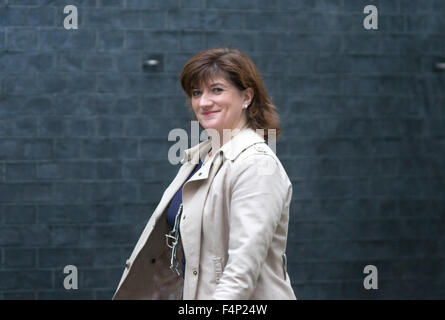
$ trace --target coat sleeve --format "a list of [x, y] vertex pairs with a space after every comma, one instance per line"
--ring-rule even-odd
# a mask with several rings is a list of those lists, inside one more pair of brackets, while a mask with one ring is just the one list
[[287, 183], [279, 169], [276, 161], [271, 155], [263, 154], [253, 154], [240, 161], [233, 171], [232, 193], [228, 218], [229, 228], [228, 259], [223, 272], [212, 299], [223, 300], [239, 300], [250, 299], [255, 289], [261, 268], [265, 260], [277, 226], [279, 222], [284, 204], [287, 191]]

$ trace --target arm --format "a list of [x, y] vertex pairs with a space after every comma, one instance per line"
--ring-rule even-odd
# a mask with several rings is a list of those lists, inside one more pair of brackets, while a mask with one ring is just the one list
[[218, 285], [212, 298], [220, 300], [225, 299], [249, 299], [254, 292], [260, 271], [265, 260], [277, 226], [279, 222], [287, 191], [285, 182], [280, 174], [278, 166], [274, 158], [266, 154], [254, 154], [242, 161], [234, 170], [234, 180], [232, 186], [232, 195], [229, 213], [229, 237], [228, 260]]

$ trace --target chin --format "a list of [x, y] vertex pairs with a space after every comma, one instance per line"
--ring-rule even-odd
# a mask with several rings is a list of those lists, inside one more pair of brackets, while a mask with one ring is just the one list
[[201, 122], [201, 126], [206, 129], [217, 129], [219, 127], [218, 124], [216, 124], [210, 121], [206, 121], [202, 123]]

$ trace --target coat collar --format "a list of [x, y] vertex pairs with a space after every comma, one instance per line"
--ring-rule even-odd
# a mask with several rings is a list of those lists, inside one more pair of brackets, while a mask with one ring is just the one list
[[[264, 138], [257, 134], [256, 131], [248, 127], [244, 127], [231, 139], [221, 147], [218, 151], [218, 153], [222, 153], [225, 159], [232, 160], [236, 159], [239, 154], [247, 148], [254, 144], [259, 143], [265, 142]], [[203, 159], [204, 155], [210, 150], [211, 146], [211, 136], [210, 138], [184, 151], [184, 161], [191, 162], [192, 164], [196, 164], [199, 162], [199, 158]], [[216, 157], [212, 156], [212, 161]]]

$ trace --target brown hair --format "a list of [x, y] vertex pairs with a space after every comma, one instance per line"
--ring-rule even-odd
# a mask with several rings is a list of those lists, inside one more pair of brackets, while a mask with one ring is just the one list
[[281, 131], [280, 126], [280, 120], [275, 107], [265, 90], [261, 76], [253, 61], [244, 53], [239, 50], [226, 47], [227, 48], [214, 48], [205, 50], [198, 53], [187, 62], [182, 71], [180, 77], [181, 86], [188, 97], [188, 106], [191, 107], [190, 101], [193, 88], [200, 87], [203, 83], [207, 83], [218, 76], [222, 76], [242, 91], [248, 88], [253, 88], [254, 95], [250, 105], [246, 110], [247, 114], [247, 126], [253, 129], [264, 129], [264, 139], [268, 142], [268, 129], [276, 129], [276, 140], [280, 135]]

